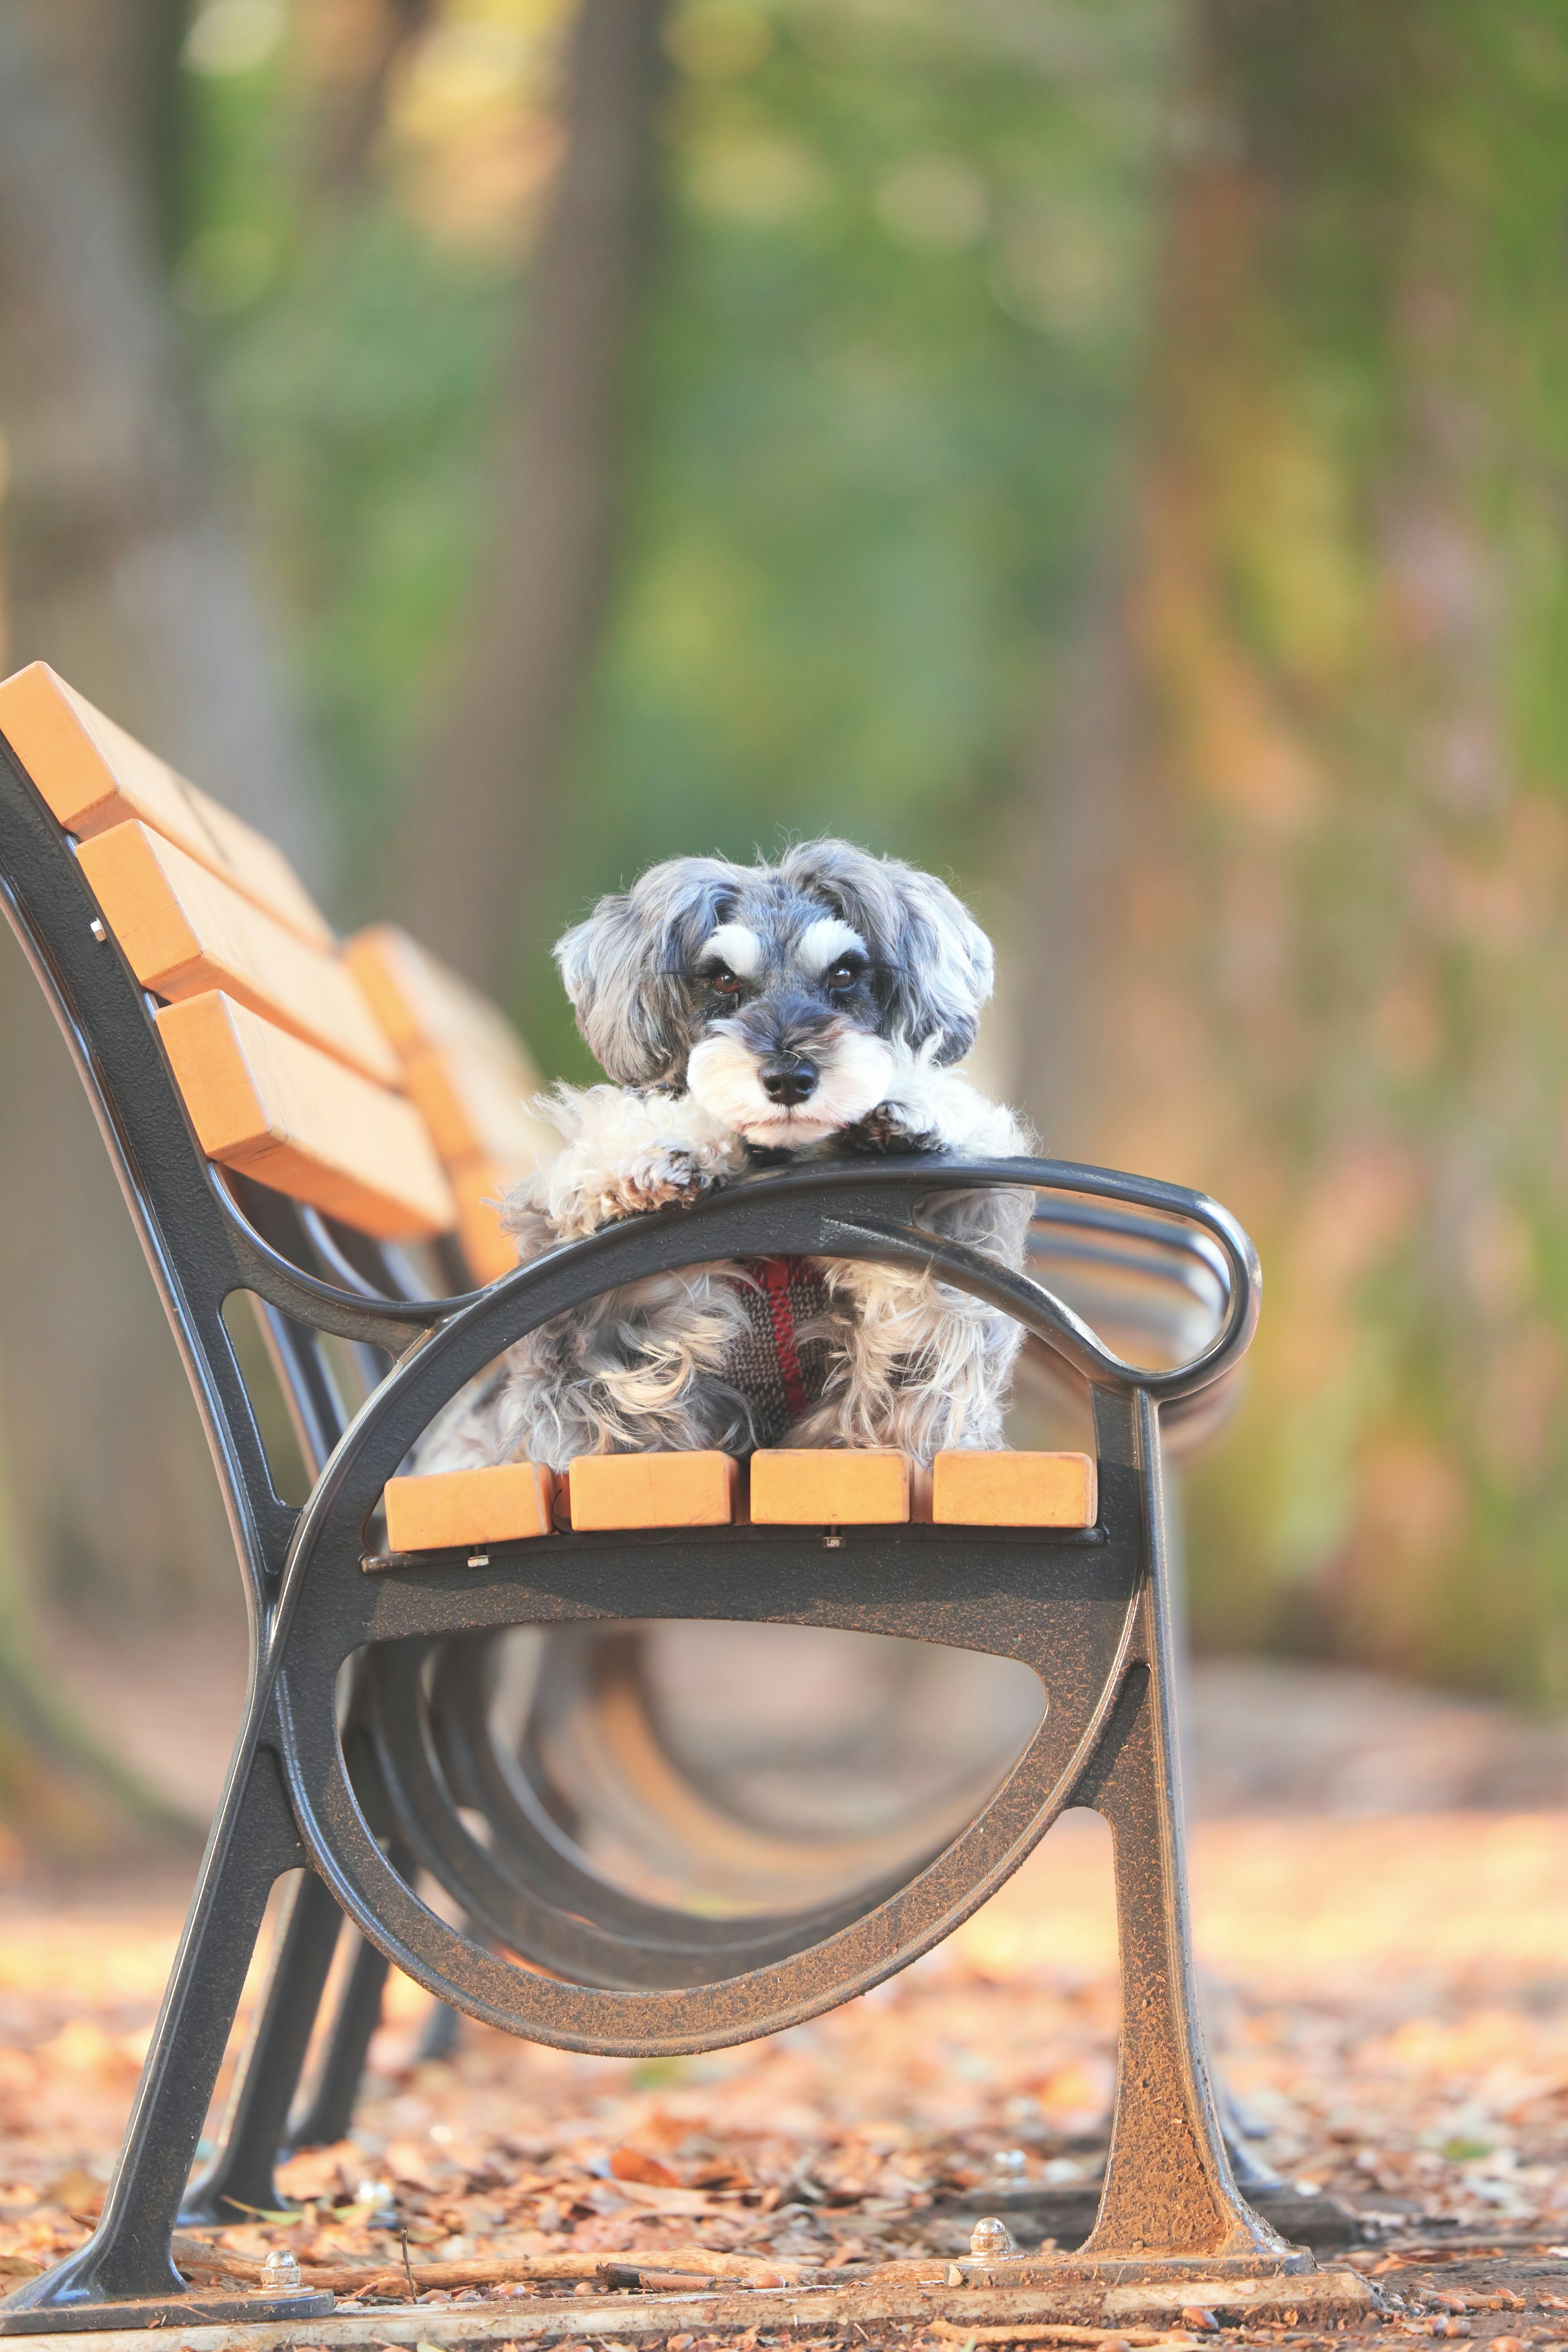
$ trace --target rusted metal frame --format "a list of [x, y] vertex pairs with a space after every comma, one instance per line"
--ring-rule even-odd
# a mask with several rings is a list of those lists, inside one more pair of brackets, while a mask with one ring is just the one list
[[206, 2173], [189, 2189], [179, 2218], [187, 2223], [232, 2222], [254, 2212], [276, 2210], [279, 2200], [273, 2174], [344, 1921], [331, 1893], [312, 1870], [305, 1869], [289, 1894], [266, 1991], [258, 2006], [235, 2081], [218, 2154]]
[[[516, 1883], [632, 1941], [643, 1937], [667, 1948], [678, 1943], [700, 1960], [723, 1945], [788, 1927], [795, 1934], [810, 1919], [826, 1934], [854, 1912], [843, 1898], [785, 1914], [752, 1914], [740, 1920], [711, 1919], [634, 1896], [594, 1871], [537, 1800], [528, 1808], [530, 1785], [523, 1772], [506, 1772], [490, 1722], [488, 1699], [495, 1638], [489, 1633], [447, 1641], [438, 1647], [430, 1694], [429, 1723], [436, 1760], [453, 1803], [483, 1814], [492, 1827], [495, 1859]], [[890, 1874], [882, 1889], [872, 1874], [861, 1895], [890, 1890], [897, 1880]]]
[[[390, 1966], [384, 1955], [363, 1937], [357, 1937], [353, 1957], [348, 1965], [339, 2001], [328, 2025], [320, 2063], [301, 2113], [290, 2116], [283, 2136], [280, 2153], [333, 2145], [348, 2136], [372, 2039], [380, 2023], [385, 1983]], [[412, 1857], [394, 1855], [394, 1864], [406, 1875], [413, 1868]]]
[[1237, 2190], [1217, 2111], [1200, 2023], [1193, 1967], [1174, 1697], [1175, 1655], [1156, 1407], [1146, 1393], [1119, 1396], [1101, 1389], [1093, 1397], [1100, 1462], [1131, 1463], [1137, 1473], [1145, 1520], [1148, 1566], [1138, 1601], [1134, 1636], [1117, 1704], [1075, 1800], [1101, 1812], [1112, 1831], [1121, 1985], [1121, 2020], [1115, 2110], [1100, 2211], [1090, 2238], [1070, 2261], [1079, 2267], [1161, 2257], [1244, 2268], [1311, 2265], [1247, 2205]]
[[214, 1458], [244, 1576], [254, 1643], [281, 1568], [296, 1517], [274, 1496], [251, 1407], [221, 1316], [223, 1300], [234, 1288], [255, 1287], [241, 1245], [226, 1218], [155, 1032], [147, 1002], [114, 940], [94, 935], [97, 908], [68, 841], [0, 738], [0, 892], [7, 917], [58, 1020], [92, 1108], [183, 1358]]
[[[336, 1330], [350, 1339], [400, 1349], [420, 1335], [425, 1321], [347, 1297], [300, 1270], [253, 1232], [202, 1153], [156, 1034], [152, 1008], [114, 940], [106, 937], [71, 845], [6, 744], [0, 738], [0, 902], [59, 1025], [89, 1098], [185, 1366], [209, 1444], [242, 1570], [250, 1627], [251, 1678], [230, 1780], [231, 1802], [240, 1804], [257, 1754], [253, 1729], [267, 1707], [261, 1671], [265, 1626], [297, 1514], [276, 1496], [251, 1403], [221, 1314], [226, 1297], [241, 1288], [259, 1297], [276, 1339], [280, 1312]], [[223, 1842], [237, 1833], [233, 1811], [215, 1822], [204, 1884], [234, 1864]], [[143, 2291], [162, 2291], [169, 2268], [153, 2258]], [[112, 2293], [132, 2291], [113, 2282], [119, 2252], [103, 2267]], [[200, 1885], [191, 1916], [195, 1930], [203, 1897]], [[297, 1843], [286, 1868], [304, 1861]]]
[[854, 1896], [783, 1915], [704, 1921], [669, 1906], [640, 1903], [583, 1871], [566, 1874], [552, 1848], [513, 1844], [494, 1853], [472, 1835], [458, 1814], [472, 1792], [453, 1789], [442, 1769], [436, 1729], [421, 1685], [426, 1643], [379, 1643], [371, 1654], [371, 1684], [381, 1780], [392, 1814], [411, 1851], [490, 1938], [537, 1965], [586, 1984], [626, 1987], [688, 1986], [718, 1980], [790, 1956], [819, 1942], [897, 1889], [908, 1870], [869, 1884]]
[[[953, 1529], [844, 1529], [841, 1547], [828, 1553], [815, 1532], [743, 1528], [614, 1540], [566, 1537], [490, 1549], [489, 1565], [392, 1569], [367, 1580], [371, 1611], [345, 1605], [344, 1582], [326, 1575], [311, 1579], [279, 1687], [290, 1776], [302, 1826], [345, 1908], [401, 1968], [434, 1992], [490, 2022], [567, 2047], [653, 2054], [712, 2047], [776, 2029], [865, 1989], [948, 1933], [1023, 1860], [1079, 1779], [1112, 1696], [1142, 1563], [1125, 1539], [995, 1540]], [[397, 1641], [487, 1626], [622, 1621], [659, 1616], [845, 1626], [1021, 1657], [1048, 1682], [1052, 1705], [1020, 1763], [973, 1822], [896, 1894], [808, 1951], [707, 1987], [632, 1991], [563, 1984], [512, 1969], [452, 1932], [398, 1882], [357, 1812], [353, 1787], [339, 1756], [331, 1699], [336, 1661], [364, 1641]]]
[[[1036, 1328], [1045, 1320], [1057, 1350], [1092, 1379], [1172, 1398], [1197, 1391], [1238, 1356], [1249, 1337], [1255, 1263], [1249, 1265], [1245, 1238], [1214, 1204], [1137, 1180], [1050, 1163], [1003, 1163], [963, 1171], [886, 1163], [862, 1175], [858, 1187], [845, 1184], [835, 1171], [801, 1171], [832, 1176], [833, 1207], [842, 1212], [858, 1205], [849, 1197], [858, 1188], [871, 1215], [858, 1226], [840, 1215], [806, 1216], [818, 1236], [793, 1244], [803, 1254], [875, 1256], [919, 1264], [1023, 1316]], [[226, 1192], [204, 1166], [153, 1034], [147, 1008], [112, 945], [85, 950], [92, 903], [53, 822], [41, 811], [13, 761], [0, 782], [0, 831], [6, 844], [7, 904], [77, 1058], [186, 1357], [228, 1500], [265, 1506], [271, 1498], [248, 1405], [226, 1346], [218, 1344], [211, 1324], [230, 1287], [250, 1287], [287, 1312], [352, 1338], [384, 1346], [446, 1318], [447, 1330], [471, 1322], [452, 1301], [402, 1303], [367, 1301], [305, 1276], [247, 1230]], [[985, 1260], [967, 1264], [952, 1244], [937, 1244], [913, 1223], [915, 1202], [935, 1191], [966, 1189], [985, 1181], [1062, 1185], [1169, 1213], [1192, 1215], [1218, 1238], [1236, 1282], [1226, 1326], [1196, 1362], [1165, 1374], [1140, 1376], [1100, 1348], [1092, 1334], [1037, 1286], [999, 1276]], [[270, 1847], [247, 1812], [271, 1777], [265, 1762], [271, 1735], [277, 1737], [292, 1768], [298, 1768], [297, 1739], [289, 1717], [287, 1676], [278, 1689], [278, 1714], [270, 1713], [272, 1675], [289, 1649], [286, 1612], [270, 1622], [265, 1667], [256, 1675], [230, 1788], [220, 1813], [183, 1953], [149, 2060], [121, 2174], [92, 2245], [73, 2260], [76, 2293], [128, 2292], [113, 2281], [141, 2268], [143, 2292], [149, 2277], [166, 2291], [170, 2274], [166, 2246], [158, 2242], [155, 2149], [162, 2151], [163, 2171], [179, 2159], [180, 2122], [189, 2123], [205, 2068], [185, 2069], [180, 2097], [173, 2096], [169, 2081], [177, 2046], [189, 2060], [195, 2029], [185, 2030], [184, 2020], [201, 2011], [213, 2073], [222, 2053], [212, 2049], [216, 2014], [212, 1999], [198, 2002], [192, 1997], [198, 1983], [223, 2006], [222, 1979], [233, 1980], [237, 1956], [240, 1979], [248, 1952], [244, 1906], [234, 1901], [236, 1877], [247, 1875], [251, 1889], [301, 1859], [292, 1835]], [[902, 1927], [915, 1932], [894, 1938], [905, 1958], [957, 1923], [953, 1896], [966, 1908], [982, 1895], [963, 1881], [974, 1854], [960, 1857], [967, 1839], [960, 1838], [918, 1882], [925, 1908], [905, 1889]], [[174, 1255], [165, 1244], [172, 1177], [193, 1172], [225, 1230], [220, 1239], [193, 1200], [178, 1202], [182, 1244], [195, 1234], [204, 1263], [206, 1323], [195, 1331], [185, 1291], [173, 1276]], [[800, 1222], [791, 1213], [814, 1188], [795, 1179], [765, 1180], [770, 1223], [766, 1245], [777, 1248], [784, 1238], [779, 1228]], [[270, 1580], [271, 1559], [257, 1526], [236, 1527], [253, 1598], [260, 1600]], [[129, 1051], [132, 1079], [118, 1101], [104, 1080], [96, 1048], [87, 1045], [87, 1034], [113, 1048], [118, 1081]], [[970, 1843], [1017, 1825], [1000, 1801], [987, 1807], [967, 1834]], [[630, 1278], [637, 1250], [622, 1247], [615, 1265], [591, 1288]], [[1002, 1868], [992, 1862], [984, 1893], [1028, 1846], [1004, 1839]], [[119, 998], [106, 1004], [102, 1022], [90, 1021], [91, 999], [107, 975]], [[58, 2273], [51, 2281], [35, 2283], [36, 2301], [71, 2294], [72, 2282]], [[790, 1622], [846, 1622], [842, 1610], [825, 1617], [819, 1607], [784, 1613]], [[984, 1580], [973, 1561], [954, 1562], [967, 1598]], [[996, 1643], [994, 1631], [969, 1633], [975, 1646], [1024, 1655], [1023, 1649]], [[919, 1604], [884, 1629], [919, 1636]], [[668, 1613], [623, 1595], [609, 1614]], [[533, 1306], [553, 1286], [549, 1261], [527, 1272], [538, 1278]], [[713, 1255], [731, 1254], [729, 1234], [716, 1230], [703, 1236]], [[955, 1629], [950, 1604], [940, 1625], [924, 1633], [927, 1639], [950, 1639]], [[658, 1253], [663, 1264], [700, 1262], [700, 1249]], [[1028, 1796], [1030, 1773], [1020, 1769], [1004, 1794]], [[733, 2015], [720, 2032], [702, 2034], [703, 2042], [737, 2038]], [[710, 1208], [763, 1208], [760, 1198], [742, 1203], [732, 1197]], [[889, 1206], [906, 1211], [898, 1229], [884, 1221]], [[778, 1606], [758, 1605], [741, 1614], [781, 1615]], [[184, 2170], [202, 2117], [196, 2116], [182, 2164]], [[932, 1930], [932, 1898], [949, 1913]], [[229, 1439], [236, 1427], [251, 1440], [237, 1451]], [[876, 1612], [850, 1612], [849, 1622], [866, 1625]], [[847, 1563], [834, 1559], [834, 1582], [842, 1582]], [[1099, 1709], [1084, 1740], [1091, 1747], [1100, 1716]], [[714, 1227], [733, 1223], [732, 1217], [713, 1214]], [[992, 1555], [1009, 1548], [994, 1540], [984, 1550]], [[151, 1155], [146, 1147], [153, 1129], [161, 1129]], [[521, 1288], [524, 1277], [514, 1277], [501, 1290]], [[754, 2023], [739, 2022], [740, 2034], [759, 2030]], [[826, 2005], [812, 1990], [809, 2007]], [[593, 1252], [590, 1244], [577, 1245], [577, 1255]], [[392, 1598], [384, 1583], [381, 1606]], [[763, 1183], [741, 1189], [762, 1192]], [[700, 1613], [712, 1613], [709, 1598]]]
[[171, 2240], [272, 1886], [279, 1875], [309, 1864], [282, 1785], [276, 1753], [256, 1736], [259, 1727], [248, 1722], [215, 1824], [130, 2116], [117, 2166], [98, 2224], [85, 2243], [49, 2271], [14, 2292], [0, 2309], [0, 2331], [16, 2332], [14, 2315], [65, 2305], [184, 2294], [184, 2284], [173, 2263]]

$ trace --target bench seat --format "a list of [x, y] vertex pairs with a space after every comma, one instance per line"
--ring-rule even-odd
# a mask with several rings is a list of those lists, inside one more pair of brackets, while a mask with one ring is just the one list
[[940, 1452], [929, 1472], [895, 1450], [766, 1449], [743, 1465], [719, 1452], [581, 1456], [559, 1481], [541, 1465], [522, 1465], [395, 1478], [385, 1487], [388, 1543], [395, 1553], [479, 1546], [569, 1528], [574, 1532], [727, 1525], [859, 1526], [921, 1521], [950, 1525], [1079, 1528], [1095, 1525], [1098, 1502], [1095, 1463], [1084, 1453]]

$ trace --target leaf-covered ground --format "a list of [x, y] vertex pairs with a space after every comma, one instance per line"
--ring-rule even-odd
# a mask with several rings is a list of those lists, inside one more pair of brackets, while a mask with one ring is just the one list
[[[276, 2243], [324, 2270], [387, 2273], [372, 2292], [407, 2296], [404, 2240], [415, 2287], [437, 2302], [465, 2294], [464, 2274], [498, 2259], [552, 2274], [555, 2294], [607, 2259], [659, 2255], [770, 2283], [889, 2258], [956, 2252], [943, 2197], [1026, 2180], [1089, 2182], [1108, 2121], [1117, 2013], [1107, 1843], [1098, 1822], [1070, 1815], [1009, 1888], [942, 1950], [858, 2004], [758, 2046], [647, 2066], [537, 2050], [467, 2024], [449, 2060], [420, 2057], [428, 2004], [396, 1979], [353, 2141], [296, 2158], [284, 2176], [302, 2210], [220, 2233], [237, 2274]], [[1308, 1814], [1201, 1822], [1193, 1834], [1194, 1906], [1214, 2038], [1262, 2150], [1289, 2179], [1322, 2185], [1411, 2237], [1460, 2250], [1493, 2241], [1547, 2262], [1526, 2312], [1494, 2325], [1526, 2340], [1568, 2339], [1568, 2292], [1553, 2305], [1549, 2249], [1568, 2237], [1568, 1813], [1471, 1811], [1337, 1819]], [[78, 2242], [100, 2197], [179, 1922], [180, 1891], [142, 1887], [79, 1897], [14, 1893], [0, 1942], [0, 2256], [14, 2279]], [[492, 2278], [487, 2291], [529, 2295], [539, 2282]], [[1448, 2310], [1444, 2330], [1472, 2333], [1475, 2322]]]

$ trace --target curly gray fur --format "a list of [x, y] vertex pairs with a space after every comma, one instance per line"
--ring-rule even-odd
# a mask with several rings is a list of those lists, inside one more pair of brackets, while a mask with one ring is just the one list
[[[971, 1045], [994, 977], [991, 944], [946, 885], [899, 861], [820, 840], [750, 868], [717, 859], [674, 860], [655, 867], [563, 936], [555, 953], [583, 1034], [615, 1084], [558, 1090], [543, 1108], [563, 1133], [563, 1152], [509, 1195], [506, 1218], [524, 1261], [616, 1217], [699, 1196], [758, 1162], [880, 1151], [1005, 1156], [1028, 1150], [1032, 1138], [1013, 1112], [987, 1101], [949, 1066]], [[534, 1458], [560, 1470], [583, 1453], [704, 1448], [747, 1454], [757, 1442], [752, 1402], [731, 1375], [748, 1326], [741, 1268], [715, 1266], [626, 1286], [535, 1331], [445, 1412], [418, 1451], [422, 1469]], [[827, 1341], [822, 1391], [788, 1433], [792, 1444], [898, 1446], [924, 1462], [942, 1447], [999, 1444], [1020, 1332], [1013, 1318], [927, 1276], [894, 1266], [822, 1261], [829, 1304], [797, 1337]], [[1032, 1194], [989, 1188], [933, 1197], [928, 1223], [1011, 1269], [1022, 1266]]]

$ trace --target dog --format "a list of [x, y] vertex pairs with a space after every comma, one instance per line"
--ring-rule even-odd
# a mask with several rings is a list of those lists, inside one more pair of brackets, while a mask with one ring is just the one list
[[[560, 1154], [508, 1194], [502, 1215], [524, 1261], [621, 1218], [690, 1202], [752, 1170], [871, 1152], [1008, 1157], [1034, 1142], [1016, 1113], [988, 1100], [952, 1067], [971, 1047], [994, 979], [992, 945], [951, 888], [907, 864], [829, 838], [792, 845], [773, 864], [684, 857], [656, 866], [563, 936], [554, 953], [579, 1028], [610, 1082], [558, 1088], [539, 1105], [563, 1136]], [[859, 1261], [769, 1259], [695, 1268], [622, 1286], [532, 1332], [446, 1410], [417, 1453], [420, 1470], [535, 1460], [561, 1471], [581, 1454], [714, 1448], [746, 1456], [761, 1445], [896, 1447], [926, 1464], [940, 1448], [998, 1445], [1021, 1332], [1013, 1318], [921, 1271]], [[1019, 1269], [1034, 1197], [1023, 1188], [933, 1195], [930, 1226]]]

